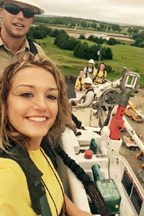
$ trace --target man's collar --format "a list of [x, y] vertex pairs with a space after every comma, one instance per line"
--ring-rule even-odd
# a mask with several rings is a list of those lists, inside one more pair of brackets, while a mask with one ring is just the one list
[[[27, 39], [25, 37], [25, 39], [22, 45], [19, 50], [24, 51], [27, 49], [29, 50], [30, 49], [29, 44]], [[8, 49], [5, 45], [1, 37], [1, 34], [0, 35], [0, 47], [3, 46], [7, 49]], [[1, 28], [0, 27], [0, 31], [1, 33]]]

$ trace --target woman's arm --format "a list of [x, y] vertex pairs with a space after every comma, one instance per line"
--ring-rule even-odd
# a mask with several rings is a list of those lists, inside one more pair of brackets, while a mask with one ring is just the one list
[[89, 213], [81, 210], [65, 195], [64, 195], [66, 207], [66, 211], [68, 216], [91, 216], [93, 215]]

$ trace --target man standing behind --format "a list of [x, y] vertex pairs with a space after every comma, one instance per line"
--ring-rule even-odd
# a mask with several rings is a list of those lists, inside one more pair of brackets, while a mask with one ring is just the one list
[[[41, 14], [45, 12], [36, 4], [36, 0], [17, 0], [19, 1], [11, 0], [0, 0], [0, 16], [1, 20], [0, 39], [0, 73], [11, 63], [15, 61], [19, 53], [25, 51], [32, 51], [30, 44], [26, 38], [26, 35], [30, 28], [34, 20], [34, 16], [37, 14]], [[41, 47], [37, 44], [35, 44], [34, 49], [40, 54], [44, 54], [44, 52]]]
[[85, 78], [90, 77], [91, 78], [94, 71], [95, 71], [94, 60], [92, 59], [91, 58], [88, 62], [88, 66], [84, 68]]

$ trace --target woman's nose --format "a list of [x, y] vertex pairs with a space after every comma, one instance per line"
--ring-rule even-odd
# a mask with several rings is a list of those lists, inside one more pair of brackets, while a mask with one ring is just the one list
[[40, 98], [42, 97], [38, 98], [34, 100], [34, 99], [30, 101], [33, 103], [33, 108], [38, 110], [45, 111], [47, 107], [47, 103], [45, 98]]

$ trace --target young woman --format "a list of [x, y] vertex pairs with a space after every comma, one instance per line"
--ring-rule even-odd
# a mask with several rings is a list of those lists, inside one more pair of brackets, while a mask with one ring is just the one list
[[32, 206], [29, 190], [26, 177], [23, 171], [17, 162], [12, 158], [18, 158], [25, 165], [27, 170], [29, 170], [29, 164], [24, 157], [20, 156], [19, 152], [24, 152], [33, 162], [42, 173], [41, 181], [46, 192], [46, 195], [50, 210], [52, 216], [63, 215], [64, 209], [69, 216], [88, 216], [92, 214], [82, 211], [74, 205], [64, 193], [62, 184], [58, 175], [50, 159], [41, 147], [41, 142], [44, 137], [49, 140], [49, 144], [54, 146], [56, 139], [64, 130], [66, 125], [72, 128], [74, 128], [71, 118], [71, 111], [67, 96], [63, 77], [56, 66], [46, 57], [26, 53], [19, 56], [19, 59], [14, 63], [7, 67], [0, 79], [0, 138], [0, 149], [5, 155], [9, 155], [9, 158], [0, 157], [0, 215], [3, 216], [34, 216], [38, 215], [34, 210]]
[[95, 85], [103, 84], [104, 83], [107, 76], [107, 71], [105, 69], [105, 64], [103, 63], [101, 63], [98, 68], [98, 69], [94, 71], [93, 75], [92, 76], [94, 86]]

